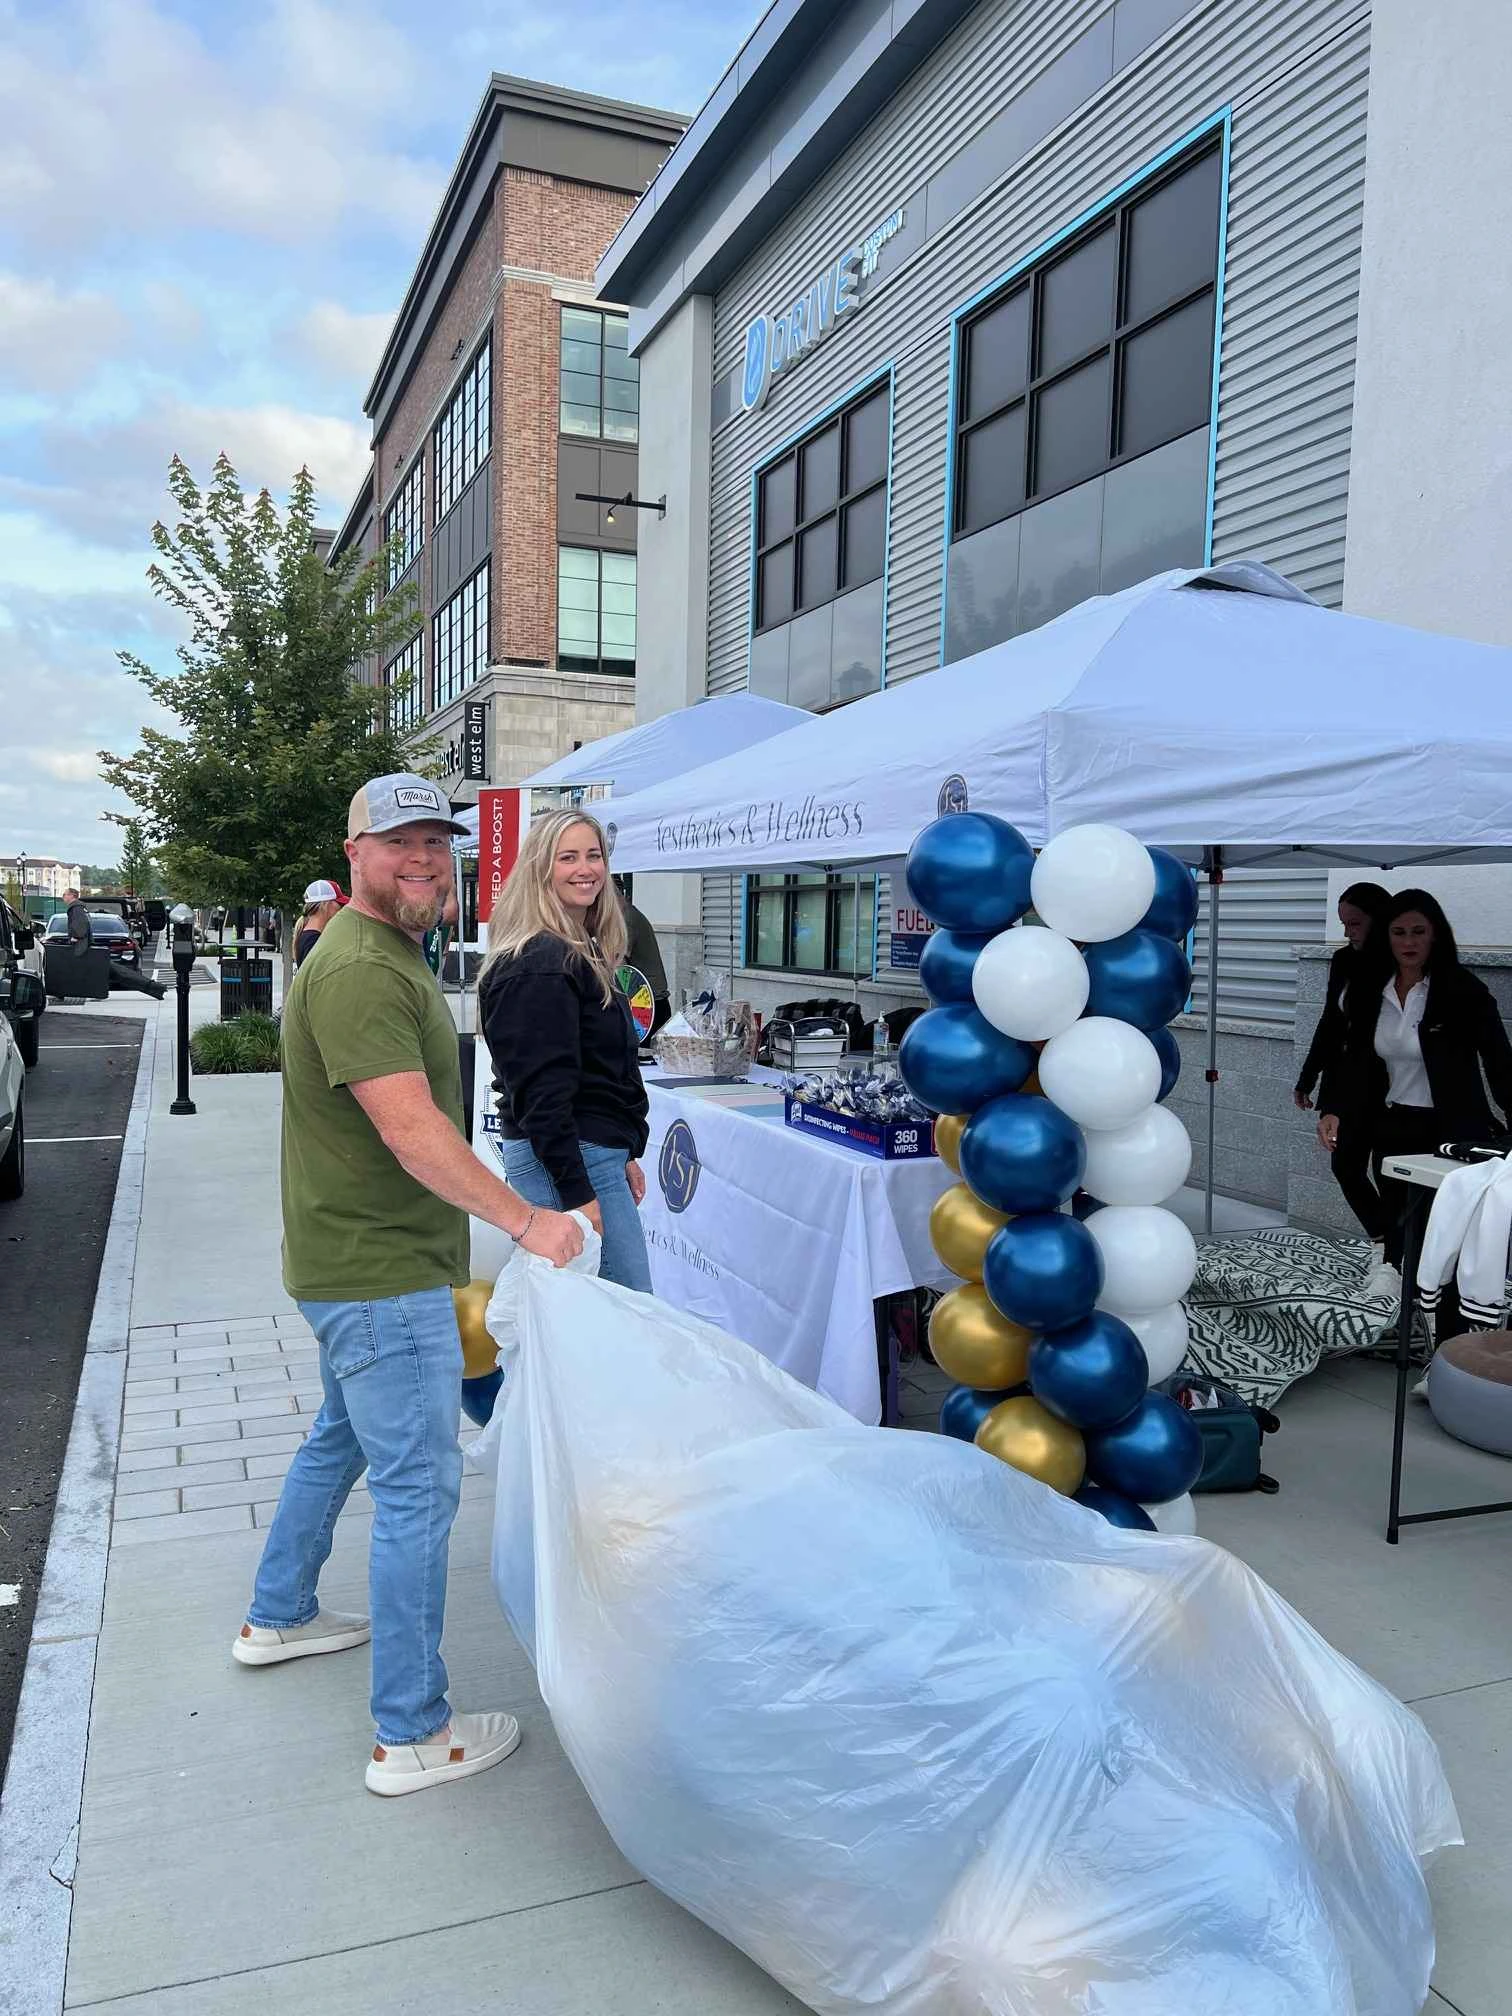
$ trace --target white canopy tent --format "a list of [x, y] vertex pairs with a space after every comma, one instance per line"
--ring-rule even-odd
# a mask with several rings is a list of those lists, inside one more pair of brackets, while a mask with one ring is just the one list
[[[1512, 854], [1512, 651], [1324, 610], [1268, 567], [1246, 563], [1161, 575], [1114, 596], [1091, 599], [1037, 630], [858, 702], [745, 754], [614, 802], [617, 869], [745, 872], [801, 864], [837, 867], [905, 855], [916, 833], [943, 810], [986, 809], [1009, 819], [1037, 846], [1072, 824], [1107, 820], [1204, 867], [1210, 878], [1208, 993], [1210, 1080], [1216, 1069], [1218, 887], [1224, 867], [1294, 858], [1385, 867]], [[1210, 1213], [1214, 1099], [1210, 1090], [1208, 1175]]]

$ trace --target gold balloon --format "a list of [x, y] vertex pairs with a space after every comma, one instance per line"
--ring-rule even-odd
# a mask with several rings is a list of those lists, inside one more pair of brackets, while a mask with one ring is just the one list
[[946, 1268], [966, 1282], [981, 1282], [987, 1244], [1008, 1221], [1008, 1217], [983, 1203], [963, 1181], [942, 1193], [932, 1209], [929, 1225], [934, 1250]]
[[463, 1288], [453, 1288], [453, 1297], [458, 1326], [462, 1341], [464, 1378], [484, 1377], [496, 1368], [498, 1346], [486, 1327], [485, 1314], [494, 1290], [494, 1283], [484, 1280], [472, 1280]]
[[1031, 1396], [1003, 1400], [989, 1412], [975, 1435], [976, 1446], [1064, 1495], [1071, 1495], [1081, 1486], [1085, 1472], [1085, 1449], [1082, 1434], [1054, 1416]]
[[942, 1114], [936, 1117], [934, 1124], [934, 1143], [938, 1155], [956, 1174], [960, 1174], [959, 1152], [961, 1136], [969, 1116], [962, 1114]]
[[992, 1305], [982, 1285], [973, 1282], [949, 1292], [937, 1305], [930, 1320], [930, 1345], [937, 1364], [949, 1377], [965, 1385], [988, 1391], [1018, 1385], [1027, 1379], [1028, 1353], [1033, 1334], [1008, 1320]]

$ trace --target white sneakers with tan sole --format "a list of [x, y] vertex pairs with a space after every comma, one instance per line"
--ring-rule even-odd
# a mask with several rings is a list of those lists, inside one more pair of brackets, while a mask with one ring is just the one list
[[306, 1625], [285, 1629], [263, 1628], [244, 1621], [232, 1646], [232, 1656], [243, 1665], [261, 1666], [343, 1650], [369, 1642], [371, 1635], [370, 1619], [362, 1616], [322, 1610]]
[[516, 1717], [504, 1712], [453, 1713], [447, 1735], [418, 1745], [376, 1745], [366, 1769], [366, 1789], [381, 1796], [400, 1796], [478, 1774], [502, 1762], [519, 1746], [521, 1732]]

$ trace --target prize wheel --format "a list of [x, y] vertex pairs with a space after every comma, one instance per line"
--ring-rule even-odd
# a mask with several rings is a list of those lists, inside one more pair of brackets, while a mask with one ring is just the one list
[[649, 1038], [655, 1018], [655, 1004], [651, 987], [645, 976], [636, 968], [627, 964], [618, 969], [616, 979], [626, 998], [639, 1043], [644, 1044]]

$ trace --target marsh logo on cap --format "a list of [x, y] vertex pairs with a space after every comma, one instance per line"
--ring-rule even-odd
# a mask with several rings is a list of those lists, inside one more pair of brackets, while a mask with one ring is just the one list
[[[393, 794], [395, 804], [406, 809], [422, 808], [443, 815], [443, 809], [438, 793], [432, 788], [420, 786], [398, 786]], [[449, 804], [444, 810], [444, 816], [449, 816], [450, 811]]]
[[692, 1131], [688, 1123], [679, 1118], [669, 1127], [664, 1138], [658, 1161], [658, 1179], [669, 1210], [675, 1215], [686, 1211], [694, 1197], [702, 1169]]
[[957, 773], [946, 778], [940, 788], [937, 802], [939, 815], [966, 812], [969, 806], [969, 794], [965, 777]]
[[745, 354], [742, 378], [742, 404], [745, 411], [756, 410], [764, 404], [769, 391], [772, 373], [772, 317], [762, 314], [753, 319], [746, 331]]

